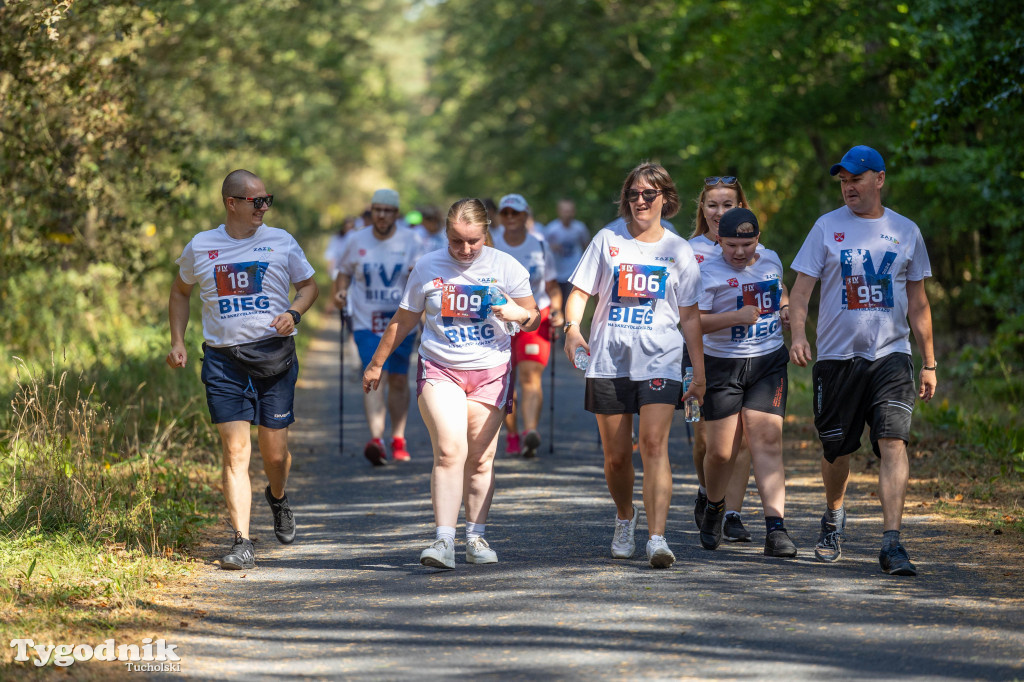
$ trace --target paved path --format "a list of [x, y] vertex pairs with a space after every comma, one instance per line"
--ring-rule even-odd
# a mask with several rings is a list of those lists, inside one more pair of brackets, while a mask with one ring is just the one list
[[[208, 547], [198, 589], [189, 602], [207, 616], [166, 639], [179, 645], [182, 676], [204, 679], [728, 679], [1024, 679], [1024, 603], [1020, 567], [998, 572], [980, 546], [953, 551], [936, 518], [924, 514], [906, 518], [906, 542], [923, 575], [899, 579], [879, 573], [876, 556], [881, 529], [880, 510], [866, 488], [851, 487], [851, 515], [843, 561], [830, 566], [814, 562], [812, 549], [822, 498], [813, 449], [789, 461], [788, 525], [801, 553], [795, 561], [772, 560], [762, 556], [763, 525], [755, 496], [750, 498], [748, 522], [756, 542], [702, 551], [692, 519], [693, 475], [683, 421], [677, 420], [671, 444], [677, 491], [667, 537], [679, 560], [671, 570], [654, 571], [641, 559], [647, 536], [643, 516], [638, 527], [638, 558], [621, 562], [608, 557], [614, 511], [606, 490], [593, 418], [582, 410], [582, 378], [559, 356], [556, 392], [558, 445], [551, 456], [545, 444], [537, 461], [498, 458], [496, 494], [486, 533], [501, 562], [493, 566], [465, 565], [460, 526], [456, 571], [440, 571], [419, 566], [418, 553], [434, 537], [429, 492], [430, 451], [425, 429], [413, 405], [409, 433], [413, 462], [374, 470], [360, 455], [365, 436], [357, 383], [346, 393], [345, 448], [338, 454], [338, 323], [331, 318], [318, 333], [303, 362], [293, 443], [295, 466], [289, 488], [300, 532], [291, 548], [277, 545], [261, 494], [253, 504], [258, 568], [247, 572], [219, 571], [213, 563], [224, 547]], [[353, 379], [357, 371], [351, 352], [346, 372]], [[541, 432], [548, 437], [547, 408]]]

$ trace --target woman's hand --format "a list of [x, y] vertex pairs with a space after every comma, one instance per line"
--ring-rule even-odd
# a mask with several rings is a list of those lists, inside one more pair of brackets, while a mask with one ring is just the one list
[[367, 366], [363, 376], [363, 387], [364, 393], [368, 394], [372, 390], [378, 390], [382, 370], [382, 366], [375, 366], [371, 361], [371, 364]]
[[590, 355], [590, 349], [588, 344], [583, 337], [578, 324], [573, 324], [565, 334], [564, 350], [567, 357], [571, 363], [575, 366], [575, 357], [576, 349], [582, 346]]
[[529, 312], [514, 301], [510, 300], [503, 305], [492, 305], [491, 309], [496, 318], [504, 322], [513, 322], [522, 326], [529, 322]]
[[697, 398], [700, 405], [704, 405], [704, 396], [706, 392], [706, 381], [702, 381], [698, 382], [696, 378], [690, 382], [689, 387], [680, 399], [680, 403], [684, 403], [686, 399], [692, 396]]

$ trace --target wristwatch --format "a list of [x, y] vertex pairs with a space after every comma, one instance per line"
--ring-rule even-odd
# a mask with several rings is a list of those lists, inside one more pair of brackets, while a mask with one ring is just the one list
[[297, 326], [301, 319], [301, 314], [296, 311], [292, 309], [289, 309], [285, 311], [290, 314], [294, 321], [294, 325]]
[[575, 325], [578, 326], [580, 322], [574, 321], [566, 321], [563, 327], [563, 334], [567, 333], [571, 327]]

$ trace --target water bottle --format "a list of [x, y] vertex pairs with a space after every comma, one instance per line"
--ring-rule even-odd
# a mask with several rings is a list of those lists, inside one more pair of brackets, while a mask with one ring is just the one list
[[590, 355], [582, 345], [578, 346], [574, 354], [574, 363], [575, 367], [585, 372], [588, 368], [590, 363]]
[[[508, 302], [506, 296], [496, 286], [487, 287], [491, 305], [504, 305]], [[520, 324], [509, 321], [499, 321], [503, 323], [506, 331], [510, 336], [514, 335], [520, 331]]]
[[[701, 415], [701, 408], [697, 398], [694, 396], [689, 396], [684, 403], [684, 411], [685, 421], [690, 422], [696, 422], [700, 421]], [[686, 367], [683, 382], [683, 388], [684, 392], [688, 390], [693, 379], [693, 367]]]

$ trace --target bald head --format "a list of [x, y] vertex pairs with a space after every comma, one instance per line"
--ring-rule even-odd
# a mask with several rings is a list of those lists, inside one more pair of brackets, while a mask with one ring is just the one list
[[248, 190], [253, 183], [260, 183], [259, 177], [252, 172], [242, 169], [238, 169], [233, 171], [226, 176], [222, 185], [222, 199], [233, 196], [248, 196]]

